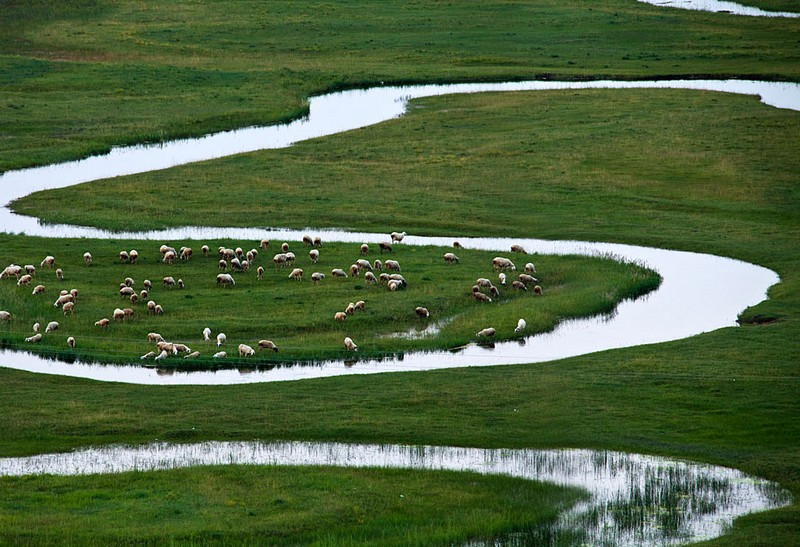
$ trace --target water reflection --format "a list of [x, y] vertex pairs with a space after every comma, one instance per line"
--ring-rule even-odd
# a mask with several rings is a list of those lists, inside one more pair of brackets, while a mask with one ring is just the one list
[[0, 459], [0, 477], [38, 474], [77, 475], [157, 470], [206, 465], [249, 464], [272, 465], [325, 465], [350, 468], [371, 467], [466, 471], [488, 474], [498, 474], [583, 488], [591, 494], [591, 499], [580, 503], [563, 514], [555, 528], [546, 532], [549, 537], [569, 536], [590, 544], [653, 545], [704, 540], [721, 535], [736, 517], [790, 504], [790, 495], [774, 483], [746, 475], [735, 469], [651, 456], [594, 450], [482, 449], [475, 448], [299, 442], [207, 442], [195, 444], [173, 444], [161, 443], [137, 447], [115, 446], [87, 449], [66, 453]]

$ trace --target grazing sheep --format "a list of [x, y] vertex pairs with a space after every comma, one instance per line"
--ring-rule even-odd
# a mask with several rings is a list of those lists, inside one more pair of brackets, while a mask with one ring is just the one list
[[227, 357], [227, 353], [225, 351], [221, 351], [216, 353], [213, 355], [213, 358], [225, 358]]
[[255, 350], [251, 346], [244, 344], [239, 344], [238, 351], [239, 357], [246, 357], [255, 355]]
[[129, 262], [129, 255], [126, 250], [125, 252], [124, 250], [119, 252], [119, 258], [120, 262], [124, 263]]
[[152, 283], [149, 279], [145, 279], [143, 282], [143, 288], [148, 291], [150, 291], [152, 287]]
[[194, 251], [190, 248], [186, 247], [181, 250], [180, 257], [181, 260], [187, 261], [191, 259], [193, 252]]
[[61, 268], [57, 268], [55, 273], [56, 277], [56, 278], [58, 281], [62, 281], [63, 279], [63, 271]]
[[32, 281], [32, 276], [28, 274], [25, 274], [18, 279], [17, 284], [19, 286], [25, 285], [29, 285]]
[[373, 264], [374, 270], [377, 271], [382, 271], [383, 269], [383, 265], [381, 261], [377, 259], [376, 259]]
[[501, 273], [498, 274], [498, 278], [500, 282], [501, 285], [505, 286], [507, 283], [507, 278], [506, 274], [501, 272]]
[[138, 297], [136, 294], [132, 294], [131, 296], [130, 294], [130, 301], [132, 305], [137, 305], [138, 303]]
[[67, 338], [67, 344], [69, 347], [74, 349], [75, 345], [75, 338], [70, 336], [70, 337]]
[[312, 281], [315, 285], [321, 281], [325, 278], [325, 274], [318, 272], [314, 272], [311, 276]]
[[319, 250], [315, 249], [313, 249], [309, 251], [309, 256], [312, 264], [316, 264], [319, 258]]
[[536, 270], [534, 264], [529, 262], [530, 263], [526, 263], [524, 269], [525, 273], [530, 274], [532, 274], [536, 272]]
[[527, 288], [525, 284], [519, 281], [516, 280], [512, 282], [512, 288], [519, 290], [523, 290], [527, 291]]
[[129, 277], [126, 277], [124, 281], [125, 286], [130, 287], [132, 287], [135, 283], [133, 279]]
[[129, 252], [129, 259], [131, 264], [136, 264], [138, 260], [139, 255], [137, 250], [134, 249]]
[[249, 252], [248, 254], [252, 254], [253, 258], [254, 259], [258, 257], [259, 253], [259, 252], [256, 248], [252, 248]]
[[217, 286], [228, 286], [232, 287], [236, 285], [234, 278], [229, 274], [218, 274], [216, 277]]
[[63, 315], [67, 316], [67, 313], [74, 315], [74, 306], [75, 306], [74, 302], [67, 302], [62, 306]]
[[337, 321], [345, 321], [348, 315], [344, 312], [336, 312], [333, 318]]
[[377, 279], [375, 275], [370, 271], [367, 271], [364, 276], [364, 279], [366, 283], [370, 284], [377, 283]]
[[489, 287], [489, 293], [494, 297], [499, 297], [500, 295], [499, 290], [493, 285]]
[[401, 232], [392, 232], [390, 235], [392, 242], [401, 242], [406, 235], [405, 231]]
[[476, 284], [481, 287], [487, 288], [492, 286], [492, 284], [490, 280], [486, 278], [479, 278], [476, 280]]
[[162, 244], [159, 249], [159, 251], [162, 256], [166, 253], [171, 250], [173, 250], [172, 248], [165, 244]]
[[521, 246], [519, 245], [512, 245], [511, 248], [511, 252], [513, 252], [523, 254], [527, 254], [526, 250]]
[[164, 255], [162, 259], [162, 262], [172, 265], [177, 255], [174, 251], [171, 250], [164, 254]]
[[492, 299], [488, 296], [487, 295], [480, 292], [473, 292], [472, 295], [474, 299], [480, 302], [492, 302]]
[[52, 256], [48, 255], [43, 260], [40, 265], [42, 267], [52, 268], [56, 259]]
[[429, 318], [430, 314], [428, 309], [423, 307], [416, 307], [415, 309], [415, 313], [419, 316], [423, 318]]
[[243, 259], [244, 252], [242, 247], [237, 247], [234, 252], [235, 252], [236, 255], [240, 260]]
[[45, 329], [45, 333], [53, 332], [59, 328], [59, 323], [55, 321], [50, 321], [52, 322], [49, 322]]
[[32, 276], [35, 276], [36, 269], [35, 266], [29, 264], [24, 266], [24, 269], [26, 273]]
[[157, 304], [156, 305], [153, 311], [155, 315], [163, 315], [164, 313], [163, 307], [161, 305]]
[[364, 243], [360, 245], [360, 252], [362, 256], [365, 255], [367, 255], [369, 252], [369, 248], [368, 244]]
[[394, 280], [390, 280], [387, 284], [388, 289], [393, 292], [398, 290], [398, 289], [402, 287], [402, 284], [398, 281]]
[[364, 259], [359, 259], [355, 262], [359, 269], [368, 271], [372, 271], [372, 266], [369, 261], [368, 261]]
[[531, 283], [536, 283], [538, 280], [534, 277], [527, 274], [519, 274], [519, 281], [520, 281], [526, 285], [533, 284]]
[[25, 338], [25, 342], [37, 343], [41, 341], [43, 337], [42, 333], [38, 333], [30, 337]]
[[385, 273], [381, 273], [379, 276], [379, 280], [381, 284], [384, 284], [388, 283], [389, 279], [389, 274]]
[[225, 271], [227, 268], [227, 263], [224, 259], [220, 259], [218, 265], [219, 263], [219, 269], [223, 271]]
[[289, 248], [289, 244], [285, 242], [281, 244], [281, 249], [283, 253], [284, 253], [288, 252]]
[[304, 235], [302, 238], [303, 243], [309, 246], [313, 246], [313, 241], [311, 237], [307, 235]]
[[353, 315], [355, 311], [355, 304], [351, 302], [352, 303], [349, 303], [344, 311], [347, 315]]
[[457, 241], [454, 241], [452, 245], [455, 248], [463, 248], [461, 244]]
[[152, 300], [150, 300], [147, 302], [148, 314], [153, 313], [155, 312], [155, 308], [157, 304]]
[[95, 326], [102, 327], [107, 327], [110, 323], [109, 319], [107, 318], [102, 318], [94, 323]]
[[192, 351], [191, 348], [184, 344], [180, 343], [177, 343], [173, 345], [177, 353], [189, 353]]
[[332, 269], [331, 273], [333, 277], [348, 277], [347, 273], [344, 270], [336, 268]]
[[485, 328], [477, 332], [476, 335], [478, 337], [490, 337], [495, 336], [496, 332], [495, 328], [488, 327], [490, 328]]
[[223, 333], [219, 333], [216, 338], [217, 343], [217, 347], [219, 347], [226, 342], [227, 338], [225, 334]]
[[238, 265], [238, 270], [241, 271], [249, 271], [250, 267], [250, 263], [246, 260], [242, 260]]
[[164, 340], [164, 338], [159, 333], [151, 332], [152, 333], [148, 333], [147, 338], [148, 342], [154, 342], [156, 343], [165, 341]]
[[113, 312], [112, 316], [114, 320], [123, 321], [125, 318], [125, 314], [123, 310], [119, 308], [115, 308]]
[[526, 327], [527, 325], [525, 320], [521, 318], [520, 318], [516, 327], [514, 331], [514, 333], [518, 333], [523, 331]]
[[313, 244], [315, 247], [319, 247], [322, 245], [322, 241], [320, 236], [316, 236], [315, 238], [314, 236]]
[[119, 291], [120, 297], [123, 298], [129, 298], [130, 296], [135, 294], [135, 292], [133, 288], [127, 286], [123, 286]]
[[39, 332], [40, 328], [40, 323], [36, 321], [32, 327], [33, 332]]
[[273, 256], [273, 264], [275, 268], [280, 267], [285, 267], [286, 265], [288, 260], [286, 254], [282, 253], [280, 253]]
[[516, 267], [512, 261], [506, 258], [502, 257], [496, 257], [492, 260], [492, 264], [495, 271], [501, 270], [505, 270], [509, 269], [515, 272]]
[[253, 250], [249, 251], [248, 251], [245, 256], [247, 261], [250, 262], [252, 262], [255, 258], [256, 255], [255, 255]]
[[19, 265], [11, 264], [4, 269], [2, 273], [0, 273], [0, 278], [4, 278], [13, 276], [19, 279], [22, 269]]
[[69, 294], [73, 297], [73, 301], [76, 301], [77, 299], [78, 294], [78, 290], [73, 288], [69, 292]]
[[210, 341], [211, 329], [207, 327], [205, 328], [204, 328], [202, 332], [204, 341]]
[[179, 278], [177, 281], [177, 285], [179, 289], [183, 289], [185, 288], [185, 284], [183, 280]]
[[349, 272], [351, 277], [358, 277], [360, 272], [359, 266], [355, 264], [351, 264], [349, 268]]
[[350, 337], [345, 337], [343, 343], [346, 350], [351, 351], [357, 351], [358, 347]]
[[72, 295], [67, 293], [60, 296], [58, 298], [54, 303], [54, 307], [58, 307], [63, 306], [66, 302], [71, 302], [75, 299]]
[[175, 280], [174, 278], [170, 276], [165, 276], [162, 281], [164, 286], [170, 287], [175, 285]]
[[287, 278], [297, 280], [302, 280], [303, 274], [303, 270], [299, 268], [294, 268]]
[[266, 250], [269, 245], [269, 241], [265, 239], [262, 239], [260, 243], [260, 249], [261, 247], [262, 251], [266, 251]]
[[140, 300], [144, 301], [148, 300], [149, 294], [149, 292], [148, 291], [143, 289], [144, 290], [140, 291], [139, 296]]
[[6, 311], [0, 311], [0, 320], [7, 321], [11, 319], [11, 316], [10, 312]]
[[278, 348], [274, 342], [270, 340], [260, 340], [258, 343], [258, 348], [261, 349], [269, 349], [274, 351], [275, 352], [279, 352]]
[[387, 260], [383, 263], [387, 271], [401, 271], [401, 268], [398, 261], [392, 260]]
[[153, 358], [158, 354], [154, 351], [150, 351], [140, 357], [140, 360], [144, 360]]
[[86, 266], [90, 266], [92, 263], [93, 258], [90, 252], [85, 252], [83, 255], [83, 260], [86, 265]]
[[177, 354], [177, 350], [174, 343], [163, 341], [159, 341], [156, 345], [158, 351], [165, 351], [172, 354]]
[[201, 251], [205, 258], [206, 257], [207, 257], [210, 251], [208, 245], [204, 245], [201, 247]]
[[168, 356], [168, 352], [166, 350], [162, 350], [154, 359], [155, 361], [164, 359]]
[[453, 253], [449, 252], [443, 255], [444, 261], [447, 263], [459, 263], [460, 260], [458, 256]]
[[194, 359], [200, 356], [202, 354], [198, 351], [194, 351], [184, 356], [184, 359]]
[[362, 300], [355, 302], [355, 310], [365, 311], [365, 301], [360, 301]]
[[293, 264], [296, 259], [296, 255], [292, 252], [287, 252], [285, 253], [286, 257], [287, 265]]
[[389, 274], [388, 277], [390, 280], [394, 280], [400, 282], [403, 286], [404, 288], [407, 284], [407, 283], [404, 277], [400, 274]]
[[128, 319], [132, 318], [134, 314], [134, 311], [130, 308], [124, 308], [123, 311], [125, 318]]
[[258, 280], [262, 280], [263, 279], [264, 271], [265, 271], [263, 267], [261, 266], [260, 265], [257, 269], [257, 278]]
[[390, 253], [392, 252], [392, 244], [390, 243], [382, 242], [378, 244], [379, 246], [380, 251], [381, 255], [384, 251], [386, 251]]
[[541, 286], [537, 285], [536, 284], [533, 288], [533, 291], [535, 295], [541, 296], [542, 294], [542, 290]]

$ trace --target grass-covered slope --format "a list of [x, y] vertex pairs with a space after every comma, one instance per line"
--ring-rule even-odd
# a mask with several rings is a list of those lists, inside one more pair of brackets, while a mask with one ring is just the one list
[[481, 2], [188, 2], [36, 2], [4, 1], [0, 23], [0, 170], [64, 160], [106, 150], [112, 145], [165, 139], [258, 123], [270, 123], [303, 113], [307, 95], [335, 88], [385, 82], [491, 80], [549, 77], [557, 78], [708, 76], [725, 77], [735, 75], [794, 80], [800, 79], [800, 20], [740, 17], [664, 8], [627, 0], [596, 2], [573, 0]]

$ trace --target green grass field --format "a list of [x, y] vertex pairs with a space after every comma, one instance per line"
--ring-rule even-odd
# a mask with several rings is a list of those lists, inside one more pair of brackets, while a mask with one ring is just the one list
[[[348, 377], [245, 386], [155, 387], [93, 382], [0, 369], [0, 455], [21, 455], [117, 442], [282, 439], [409, 443], [493, 447], [592, 447], [668, 455], [727, 465], [774, 480], [800, 497], [800, 277], [799, 113], [765, 106], [752, 97], [685, 91], [571, 91], [446, 97], [416, 101], [408, 116], [373, 127], [298, 145], [31, 196], [14, 205], [20, 211], [50, 220], [110, 227], [142, 228], [184, 224], [312, 226], [386, 231], [386, 224], [418, 234], [534, 237], [625, 242], [731, 256], [774, 269], [782, 278], [766, 301], [742, 313], [742, 325], [674, 342], [605, 352], [545, 364]], [[77, 157], [106, 146], [283, 119], [301, 112], [308, 92], [378, 81], [442, 81], [533, 77], [537, 75], [647, 77], [683, 74], [798, 80], [800, 21], [749, 18], [671, 10], [621, 0], [609, 3], [567, 2], [450, 5], [435, 3], [321, 4], [312, 12], [291, 4], [214, 4], [80, 5], [0, 10], [2, 58], [0, 169]], [[800, 504], [740, 519], [729, 533], [712, 543], [722, 545], [800, 545]], [[15, 517], [35, 523], [36, 497], [16, 481], [2, 480], [0, 494], [17, 505]], [[193, 495], [192, 483], [213, 481], [211, 470], [163, 474], [176, 483], [177, 496]], [[227, 215], [207, 189], [224, 181], [227, 199], [248, 203], [247, 216]], [[446, 543], [473, 536], [473, 532], [429, 533], [413, 525], [413, 541]], [[102, 479], [58, 479], [68, 492], [102, 489]], [[191, 201], [192, 218], [163, 196], [165, 187]], [[32, 249], [37, 240], [3, 236], [4, 249]], [[409, 473], [402, 478], [445, 490], [437, 478]], [[240, 470], [232, 470], [219, 489], [237, 493]], [[329, 480], [344, 490], [357, 473], [341, 472]], [[95, 538], [114, 530], [101, 509]], [[761, 0], [758, 6], [792, 10], [795, 3]], [[326, 541], [323, 523], [302, 539]], [[307, 470], [309, 481], [327, 481], [328, 471]], [[267, 481], [295, 471], [261, 469]], [[131, 187], [138, 188], [127, 211], [119, 205]], [[48, 490], [56, 484], [37, 477], [31, 484]], [[400, 183], [404, 190], [388, 201], [384, 193]], [[210, 522], [225, 523], [222, 510], [211, 512]], [[321, 504], [338, 502], [333, 485]], [[432, 506], [461, 504], [445, 495]], [[65, 509], [67, 496], [54, 502], [56, 512]], [[484, 499], [502, 497], [500, 486]], [[280, 518], [300, 518], [301, 508]], [[518, 520], [501, 530], [527, 526]], [[154, 485], [164, 477], [141, 477]]]

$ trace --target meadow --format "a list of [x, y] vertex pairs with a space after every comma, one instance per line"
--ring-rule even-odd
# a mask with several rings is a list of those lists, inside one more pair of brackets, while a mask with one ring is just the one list
[[[800, 113], [764, 106], [755, 98], [689, 91], [573, 91], [444, 97], [417, 101], [408, 116], [376, 126], [299, 145], [31, 196], [15, 204], [17, 210], [53, 221], [143, 229], [172, 224], [306, 226], [385, 230], [387, 218], [410, 233], [453, 236], [470, 235], [615, 241], [726, 255], [770, 267], [782, 276], [765, 301], [741, 314], [740, 325], [669, 343], [610, 351], [543, 364], [337, 378], [245, 386], [152, 387], [96, 382], [0, 369], [0, 456], [21, 455], [118, 442], [289, 439], [501, 447], [590, 447], [669, 455], [731, 466], [775, 481], [800, 496], [800, 381], [799, 166]], [[219, 4], [175, 6], [153, 3], [148, 8], [66, 5], [61, 10], [3, 10], [3, 90], [4, 108], [0, 169], [77, 157], [110, 145], [278, 120], [301, 112], [306, 93], [370, 82], [553, 77], [708, 75], [797, 80], [800, 23], [663, 9], [617, 0], [597, 5], [580, 2], [507, 3], [488, 9], [440, 4], [378, 4], [368, 17], [340, 17], [361, 3], [326, 4], [311, 16], [295, 6], [273, 3], [275, 32], [247, 32], [266, 19]], [[717, 545], [800, 544], [800, 504], [739, 519]], [[216, 488], [235, 493], [241, 471], [196, 470], [191, 481], [174, 480], [176, 496], [194, 495], [193, 484], [217, 481]], [[59, 520], [40, 526], [31, 496], [23, 492], [11, 508], [40, 533], [57, 533]], [[232, 215], [208, 189], [223, 180], [227, 199], [247, 204], [247, 216]], [[69, 490], [99, 488], [107, 498], [114, 488], [100, 479], [58, 479]], [[330, 476], [353, 506], [362, 494], [345, 490], [355, 471]], [[418, 530], [420, 542], [445, 543], [465, 537], [462, 532], [441, 536]], [[87, 518], [101, 535], [113, 527], [102, 510]], [[192, 218], [165, 196], [165, 187], [191, 204]], [[236, 11], [231, 24], [207, 17], [210, 9]], [[1, 479], [0, 490], [7, 501], [21, 480]], [[97, 33], [79, 32], [76, 22], [104, 22]], [[4, 247], [38, 244], [30, 239], [4, 236]], [[406, 474], [401, 481], [421, 480], [435, 490], [436, 477]], [[272, 479], [288, 471], [262, 468], [259, 474]], [[762, 0], [761, 7], [789, 10], [793, 6]], [[428, 519], [445, 501], [441, 498], [423, 511]], [[325, 480], [329, 471], [307, 470], [314, 480]], [[315, 493], [331, 504], [338, 494], [320, 490]], [[48, 490], [50, 478], [28, 480]], [[501, 487], [488, 497], [504, 497], [509, 491]], [[185, 29], [167, 40], [166, 28]], [[140, 486], [149, 496], [158, 486]], [[323, 524], [313, 538], [326, 537]], [[241, 76], [235, 86], [222, 80]]]

